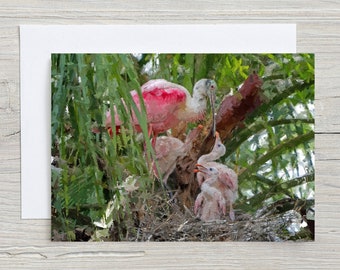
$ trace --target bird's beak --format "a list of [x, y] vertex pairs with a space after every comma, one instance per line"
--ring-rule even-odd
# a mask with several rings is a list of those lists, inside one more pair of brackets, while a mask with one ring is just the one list
[[216, 92], [216, 85], [214, 81], [213, 83], [209, 89], [209, 96], [211, 108], [212, 114], [212, 132], [213, 136], [215, 136], [216, 128], [216, 117], [215, 110]]
[[199, 172], [203, 173], [207, 173], [207, 168], [200, 164], [196, 164], [195, 167], [196, 165], [196, 169], [194, 169], [195, 174], [196, 173]]

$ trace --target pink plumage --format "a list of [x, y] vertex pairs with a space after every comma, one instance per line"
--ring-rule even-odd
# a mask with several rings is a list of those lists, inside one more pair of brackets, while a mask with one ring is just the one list
[[194, 212], [202, 221], [207, 221], [220, 220], [226, 213], [226, 202], [223, 194], [223, 190], [220, 189], [215, 185], [218, 180], [219, 172], [216, 168], [212, 167], [207, 168], [199, 165], [198, 171], [206, 175], [206, 179], [201, 186], [201, 191], [197, 197], [195, 201]]
[[[153, 164], [153, 171], [155, 176], [163, 181], [166, 186], [169, 175], [174, 171], [178, 157], [184, 157], [191, 148], [193, 140], [197, 137], [204, 127], [200, 125], [189, 132], [184, 143], [180, 140], [176, 138], [169, 136], [160, 136], [158, 137], [154, 148], [156, 156], [156, 159], [159, 171], [157, 170], [156, 163]], [[161, 173], [161, 175], [158, 174]]]
[[[203, 155], [197, 160], [198, 166], [203, 166], [213, 168], [218, 171], [217, 181], [211, 181], [210, 185], [215, 188], [219, 190], [222, 194], [224, 198], [226, 203], [229, 207], [229, 215], [232, 221], [236, 220], [235, 219], [235, 215], [233, 209], [233, 204], [237, 198], [238, 184], [238, 177], [235, 171], [223, 164], [216, 162], [215, 161], [224, 155], [226, 150], [225, 146], [223, 144], [217, 131], [214, 137], [216, 137], [214, 146], [211, 152], [205, 155]], [[197, 176], [197, 180], [200, 187], [205, 183], [210, 176], [209, 174], [198, 171]]]
[[[146, 111], [149, 133], [154, 135], [155, 138], [158, 134], [176, 126], [182, 121], [188, 122], [195, 121], [203, 118], [206, 108], [206, 98], [209, 97], [211, 102], [214, 100], [213, 97], [215, 93], [216, 85], [214, 81], [206, 79], [201, 79], [195, 84], [192, 98], [187, 89], [180, 85], [172, 83], [162, 79], [157, 79], [155, 80], [151, 80], [144, 84], [141, 89]], [[141, 106], [139, 97], [137, 91], [133, 90], [130, 93], [139, 110], [141, 110]], [[141, 131], [136, 115], [132, 112], [131, 120], [137, 132]], [[116, 131], [119, 133], [120, 126], [123, 124], [116, 110], [115, 113], [115, 117]], [[110, 131], [111, 127], [111, 114], [109, 111], [106, 116], [106, 126]]]

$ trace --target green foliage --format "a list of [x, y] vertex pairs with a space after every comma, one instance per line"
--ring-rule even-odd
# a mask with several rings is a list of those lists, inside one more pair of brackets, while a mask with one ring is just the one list
[[[137, 113], [137, 108], [129, 94], [130, 90], [135, 89], [141, 98], [140, 85], [151, 79], [162, 78], [183, 85], [191, 92], [195, 82], [202, 78], [212, 78], [216, 80], [218, 88], [216, 101], [218, 105], [226, 94], [236, 93], [240, 85], [252, 71], [256, 71], [263, 79], [262, 95], [263, 104], [245, 119], [244, 126], [235, 129], [231, 138], [226, 141], [227, 152], [222, 161], [239, 173], [239, 198], [236, 204], [236, 208], [253, 213], [261, 207], [286, 197], [305, 199], [314, 198], [314, 56], [310, 54], [264, 54], [258, 55], [242, 54], [238, 55], [224, 54], [53, 54], [51, 68], [52, 110], [51, 129], [52, 143], [51, 148], [52, 156], [58, 157], [56, 168], [52, 170], [52, 226], [55, 231], [66, 234], [68, 240], [76, 240], [74, 228], [89, 228], [94, 232], [92, 240], [114, 239], [119, 240], [126, 240], [137, 233], [134, 224], [133, 212], [144, 209], [160, 183], [154, 180], [149, 167], [154, 154], [149, 140], [140, 141], [140, 136], [136, 136], [129, 116], [135, 112], [143, 132], [144, 138], [148, 138], [146, 115]], [[109, 108], [113, 114], [115, 105], [120, 118], [124, 122], [121, 134], [117, 135], [114, 128], [112, 139], [104, 129], [106, 112]], [[91, 131], [99, 128], [100, 134]], [[113, 116], [111, 126], [115, 126]], [[142, 102], [142, 111], [146, 110]]]
[[[147, 178], [145, 190], [154, 183], [150, 175], [143, 157], [143, 146], [137, 142], [132, 132], [133, 128], [127, 116], [131, 114], [122, 103], [121, 97], [125, 99], [128, 109], [132, 104], [132, 110], [137, 111], [136, 106], [128, 94], [129, 90], [134, 88], [140, 91], [137, 74], [133, 66], [132, 57], [127, 55], [61, 55], [52, 55], [52, 154], [59, 157], [62, 162], [59, 166], [62, 170], [55, 182], [52, 189], [52, 205], [56, 212], [54, 221], [62, 220], [62, 231], [68, 231], [75, 226], [81, 226], [85, 224], [76, 224], [80, 216], [90, 217], [93, 222], [101, 218], [104, 212], [108, 201], [115, 196], [120, 200], [119, 188], [127, 177], [132, 174]], [[116, 103], [119, 112], [126, 124], [119, 137], [114, 134], [112, 140], [107, 133], [95, 134], [91, 132], [93, 128], [104, 126], [106, 110], [113, 107]], [[145, 114], [140, 114], [138, 118], [145, 136], [147, 136], [147, 128]], [[126, 217], [120, 208], [116, 217], [118, 223]], [[151, 146], [147, 140], [147, 151], [150, 160]], [[74, 221], [71, 223], [63, 222], [65, 220]]]
[[265, 103], [245, 120], [246, 127], [234, 130], [232, 138], [226, 143], [227, 151], [225, 162], [239, 171], [240, 195], [238, 207], [246, 211], [254, 212], [265, 204], [273, 202], [285, 197], [306, 199], [314, 196], [314, 56], [308, 55], [267, 55], [270, 60], [265, 61], [267, 65], [263, 74], [263, 91]]

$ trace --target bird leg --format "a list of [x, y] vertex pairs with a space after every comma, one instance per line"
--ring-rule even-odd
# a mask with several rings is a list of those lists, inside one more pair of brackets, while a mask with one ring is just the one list
[[219, 208], [223, 215], [227, 214], [226, 213], [226, 203], [221, 193], [220, 194], [216, 194], [217, 196], [217, 200]]
[[203, 193], [200, 193], [197, 197], [195, 201], [194, 210], [194, 214], [197, 215], [202, 206], [204, 199]]
[[232, 221], [235, 221], [235, 215], [232, 204], [231, 202], [230, 205], [229, 216]]

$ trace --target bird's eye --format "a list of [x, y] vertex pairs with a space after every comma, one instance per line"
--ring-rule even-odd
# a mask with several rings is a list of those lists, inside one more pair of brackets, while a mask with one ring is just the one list
[[221, 147], [221, 144], [216, 145], [219, 147]]
[[213, 169], [211, 168], [208, 169], [211, 171], [213, 171]]
[[210, 80], [208, 80], [206, 84], [207, 84], [207, 87], [211, 90], [215, 90], [216, 86], [214, 81]]

